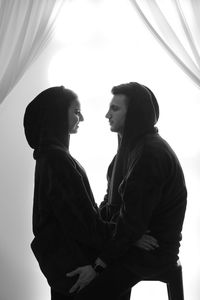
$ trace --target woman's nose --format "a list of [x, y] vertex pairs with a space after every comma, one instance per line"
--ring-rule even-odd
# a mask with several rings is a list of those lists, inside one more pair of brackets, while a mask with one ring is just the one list
[[108, 111], [105, 116], [105, 118], [109, 118], [110, 116], [110, 112]]

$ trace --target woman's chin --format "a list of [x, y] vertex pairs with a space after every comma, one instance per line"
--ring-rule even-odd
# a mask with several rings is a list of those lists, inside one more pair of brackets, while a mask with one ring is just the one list
[[115, 132], [116, 132], [115, 128], [111, 126], [110, 127], [110, 131]]

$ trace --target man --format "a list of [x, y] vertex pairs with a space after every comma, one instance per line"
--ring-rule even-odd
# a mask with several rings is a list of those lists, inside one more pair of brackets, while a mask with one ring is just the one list
[[[112, 91], [113, 95], [106, 117], [110, 122], [111, 131], [118, 133], [119, 148], [108, 170], [108, 192], [100, 206], [100, 212], [103, 220], [113, 227], [111, 238], [102, 251], [96, 261], [95, 268], [102, 271], [91, 283], [81, 290], [75, 299], [102, 299], [107, 300], [130, 299], [130, 288], [144, 278], [154, 276], [177, 263], [183, 222], [185, 214], [187, 194], [183, 172], [175, 153], [166, 141], [158, 134], [158, 130], [155, 126], [159, 117], [159, 108], [156, 98], [150, 89], [136, 82], [132, 82], [113, 87]], [[138, 246], [141, 237], [147, 232], [157, 239], [159, 247], [155, 244], [150, 247], [148, 241], [144, 239], [142, 247]]]

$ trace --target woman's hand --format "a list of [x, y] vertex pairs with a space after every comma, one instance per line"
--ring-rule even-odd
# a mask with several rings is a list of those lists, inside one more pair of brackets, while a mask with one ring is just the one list
[[78, 292], [90, 283], [97, 275], [95, 271], [91, 265], [87, 265], [85, 266], [79, 267], [71, 272], [66, 274], [66, 276], [71, 277], [76, 276], [74, 275], [79, 275], [78, 279], [74, 285], [72, 287], [69, 292], [69, 293]]
[[157, 239], [150, 235], [150, 234], [147, 233], [143, 235], [139, 240], [134, 243], [135, 246], [142, 249], [149, 251], [153, 250], [158, 247], [159, 247]]

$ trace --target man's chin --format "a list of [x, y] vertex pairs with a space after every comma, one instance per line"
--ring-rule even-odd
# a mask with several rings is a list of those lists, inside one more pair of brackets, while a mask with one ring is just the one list
[[78, 132], [78, 128], [74, 129], [69, 133], [72, 134], [76, 134]]

